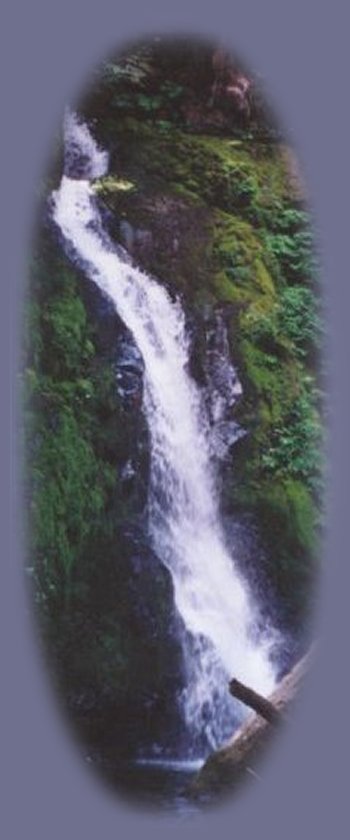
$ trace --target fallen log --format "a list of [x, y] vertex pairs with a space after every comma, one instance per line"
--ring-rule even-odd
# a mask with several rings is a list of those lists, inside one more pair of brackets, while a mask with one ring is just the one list
[[275, 725], [279, 723], [282, 715], [273, 703], [256, 692], [239, 681], [238, 679], [234, 678], [229, 684], [229, 688], [230, 692], [234, 697], [250, 707], [259, 715], [268, 721], [270, 724]]
[[[259, 709], [255, 708], [256, 714], [251, 715], [242, 725], [227, 744], [210, 755], [191, 784], [190, 795], [195, 799], [206, 802], [235, 789], [248, 774], [259, 778], [256, 768], [266, 747], [270, 744], [276, 729], [276, 725], [270, 726], [272, 717], [275, 724], [285, 718], [285, 713], [298, 691], [303, 677], [309, 666], [312, 651], [309, 651], [280, 682], [267, 700], [243, 685], [243, 693], [246, 699], [254, 700], [255, 706], [257, 697]], [[241, 695], [239, 699], [243, 699], [242, 694], [242, 684], [231, 680], [230, 689], [233, 681], [233, 689]], [[267, 706], [263, 703], [264, 711], [270, 715], [270, 721], [262, 711], [261, 700], [265, 700]], [[274, 711], [271, 715], [271, 705]]]

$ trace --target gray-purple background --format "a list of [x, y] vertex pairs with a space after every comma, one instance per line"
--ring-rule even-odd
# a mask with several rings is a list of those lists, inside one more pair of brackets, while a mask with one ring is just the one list
[[[0, 59], [1, 105], [1, 206], [1, 361], [2, 467], [1, 585], [4, 653], [1, 670], [1, 753], [2, 836], [7, 840], [109, 840], [116, 837], [169, 838], [181, 832], [183, 837], [233, 836], [242, 840], [305, 840], [346, 837], [349, 824], [347, 794], [348, 765], [349, 643], [350, 560], [348, 556], [349, 395], [348, 326], [350, 304], [349, 159], [349, 33], [345, 0], [225, 0], [177, 0], [173, 2], [100, 0], [94, 4], [86, 0], [6, 1], [2, 14]], [[38, 652], [24, 583], [20, 501], [19, 422], [15, 378], [19, 362], [20, 310], [26, 278], [30, 233], [39, 178], [45, 167], [64, 102], [87, 84], [89, 73], [111, 48], [130, 38], [171, 31], [226, 39], [227, 43], [266, 78], [266, 90], [287, 130], [291, 131], [307, 178], [322, 250], [325, 301], [328, 308], [330, 391], [328, 529], [315, 625], [319, 643], [314, 671], [306, 684], [287, 732], [280, 738], [266, 760], [261, 781], [249, 784], [229, 803], [206, 815], [187, 819], [158, 818], [126, 809], [85, 770], [56, 709]]]

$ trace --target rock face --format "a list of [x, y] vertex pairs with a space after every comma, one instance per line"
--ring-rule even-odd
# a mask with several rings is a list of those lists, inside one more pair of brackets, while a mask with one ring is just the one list
[[[255, 775], [257, 766], [264, 751], [270, 742], [275, 731], [267, 721], [253, 712], [248, 719], [235, 734], [231, 741], [222, 748], [211, 755], [207, 760], [191, 787], [191, 795], [195, 798], [206, 800], [219, 794], [228, 793], [234, 790], [248, 774]], [[270, 701], [283, 718], [300, 687], [300, 684], [309, 664], [311, 654], [306, 654], [281, 681], [269, 698]]]
[[[84, 742], [92, 753], [106, 757], [120, 758], [144, 750], [149, 751], [151, 745], [161, 741], [163, 748], [176, 752], [181, 739], [182, 730], [178, 696], [181, 680], [182, 656], [177, 640], [182, 629], [175, 611], [171, 579], [169, 574], [149, 546], [142, 531], [130, 525], [119, 538], [115, 557], [108, 562], [100, 557], [101, 571], [96, 569], [92, 583], [94, 594], [94, 613], [91, 617], [92, 628], [88, 626], [86, 617], [77, 615], [71, 621], [71, 639], [75, 649], [67, 651], [64, 670], [68, 677], [68, 710]], [[95, 669], [89, 679], [84, 659], [105, 661], [104, 670], [95, 661]], [[115, 681], [107, 675], [110, 668], [115, 670]], [[120, 649], [116, 646], [114, 637], [119, 631]], [[135, 639], [145, 639], [143, 647], [134, 643]], [[113, 622], [113, 604], [117, 604], [116, 615]], [[72, 681], [71, 671], [78, 677]], [[106, 620], [99, 616], [104, 612]]]

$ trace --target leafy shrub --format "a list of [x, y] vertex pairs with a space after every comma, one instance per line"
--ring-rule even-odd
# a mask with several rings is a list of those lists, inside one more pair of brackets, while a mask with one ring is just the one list
[[291, 409], [283, 418], [283, 422], [276, 425], [272, 432], [271, 443], [268, 450], [262, 454], [262, 465], [272, 472], [305, 480], [309, 489], [317, 492], [320, 488], [322, 431], [319, 416], [315, 408], [316, 396], [311, 383], [304, 381], [304, 387], [299, 395], [294, 401]]
[[319, 349], [321, 344], [322, 324], [318, 309], [317, 300], [312, 290], [304, 286], [291, 286], [282, 290], [280, 300], [280, 306], [279, 319], [280, 327], [285, 334], [292, 342], [299, 356], [306, 356], [310, 348]]
[[276, 201], [269, 210], [265, 210], [265, 219], [263, 210], [260, 216], [260, 224], [265, 226], [261, 229], [262, 238], [269, 255], [276, 260], [282, 276], [290, 282], [298, 282], [313, 279], [317, 273], [318, 265], [314, 247], [314, 241], [310, 227], [308, 214], [297, 207]]
[[[113, 95], [112, 100], [112, 107], [127, 113], [134, 112], [147, 117], [154, 117], [159, 113], [166, 114], [168, 118], [170, 126], [177, 119], [176, 104], [183, 95], [184, 87], [165, 81], [162, 85], [158, 87], [157, 92], [145, 89], [140, 91], [129, 89], [122, 89]], [[166, 120], [161, 120], [161, 128], [165, 128]]]

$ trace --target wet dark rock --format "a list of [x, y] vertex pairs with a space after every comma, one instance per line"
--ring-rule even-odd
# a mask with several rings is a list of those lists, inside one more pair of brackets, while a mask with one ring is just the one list
[[210, 267], [206, 252], [206, 243], [205, 234], [210, 225], [211, 213], [208, 209], [189, 197], [185, 200], [179, 195], [145, 190], [141, 193], [124, 195], [119, 192], [103, 191], [103, 181], [99, 194], [114, 220], [108, 229], [115, 242], [120, 242], [127, 249], [135, 263], [164, 283], [172, 294], [201, 287], [209, 282], [210, 274]]
[[220, 461], [224, 461], [229, 451], [239, 439], [246, 435], [246, 431], [240, 425], [235, 418], [236, 407], [242, 395], [243, 391], [237, 372], [232, 362], [231, 353], [227, 332], [226, 315], [224, 308], [206, 306], [201, 316], [191, 317], [190, 332], [192, 336], [192, 345], [190, 361], [190, 372], [201, 385], [210, 425], [211, 437], [211, 448], [213, 456]]
[[[166, 746], [175, 750], [180, 742], [183, 730], [179, 704], [183, 666], [179, 636], [182, 631], [181, 622], [175, 610], [172, 581], [169, 573], [150, 547], [147, 535], [140, 525], [130, 523], [119, 536], [115, 557], [100, 558], [100, 563], [94, 566], [92, 583], [91, 626], [84, 616], [70, 623], [70, 649], [66, 651], [65, 673], [71, 683], [68, 695], [68, 712], [85, 743], [96, 750], [99, 755], [116, 759], [123, 755], [131, 756], [142, 748], [149, 751], [158, 738]], [[104, 681], [101, 666], [101, 656], [106, 638], [111, 639], [111, 656], [120, 672], [120, 658], [126, 656], [124, 679]], [[87, 653], [92, 661], [97, 639], [98, 662], [93, 683], [89, 682], [81, 664]], [[119, 638], [118, 623], [126, 636], [117, 643], [112, 641], [113, 636]], [[76, 664], [73, 654], [79, 647], [80, 638], [80, 669]], [[75, 691], [71, 681], [75, 677]]]
[[231, 359], [226, 325], [223, 311], [216, 309], [213, 318], [206, 324], [206, 350], [204, 362], [211, 402], [211, 410], [214, 422], [217, 416], [227, 414], [228, 410], [233, 406], [242, 394], [242, 387]]
[[129, 252], [132, 253], [135, 239], [135, 231], [132, 225], [125, 219], [120, 222], [120, 226], [119, 231], [121, 240]]
[[116, 384], [118, 392], [127, 407], [137, 409], [141, 408], [143, 393], [143, 386], [144, 364], [142, 357], [130, 333], [125, 329], [118, 336], [116, 344], [116, 361], [115, 365], [116, 375]]
[[128, 482], [134, 479], [136, 475], [136, 470], [134, 465], [131, 459], [125, 463], [125, 464], [121, 471], [121, 478], [123, 482]]

